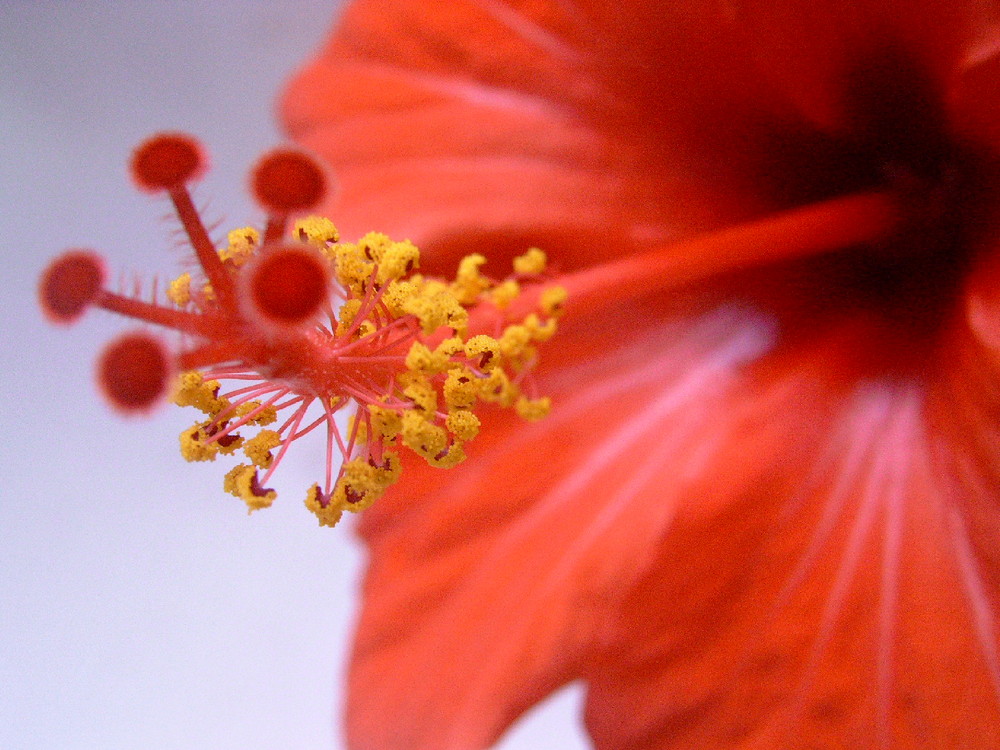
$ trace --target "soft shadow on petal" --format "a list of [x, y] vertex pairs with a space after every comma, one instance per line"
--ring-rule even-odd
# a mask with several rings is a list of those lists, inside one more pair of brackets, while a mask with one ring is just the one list
[[[835, 747], [869, 748], [992, 747], [1000, 727], [1000, 665], [997, 660], [997, 608], [1000, 592], [992, 574], [998, 529], [984, 528], [975, 507], [996, 497], [995, 470], [973, 483], [947, 466], [964, 463], [968, 440], [949, 442], [928, 426], [929, 399], [918, 386], [896, 382], [860, 382], [838, 398], [818, 392], [806, 360], [754, 395], [745, 394], [744, 435], [716, 457], [721, 473], [695, 488], [699, 497], [725, 495], [732, 503], [708, 517], [682, 498], [661, 556], [624, 603], [607, 658], [594, 664], [587, 713], [589, 729], [600, 749]], [[828, 406], [804, 409], [800, 401], [817, 397]], [[817, 348], [811, 355], [835, 362], [835, 353]], [[986, 515], [995, 519], [995, 503]]]
[[1000, 88], [1000, 28], [992, 47], [994, 52], [978, 60], [965, 71], [957, 83], [952, 98], [950, 109], [954, 126], [962, 135], [993, 147], [993, 154], [1000, 154], [1000, 107], [985, 105], [993, 102], [997, 92]]
[[[886, 337], [831, 277], [832, 261], [801, 268], [768, 268], [721, 286], [782, 315], [782, 346], [745, 371], [771, 344], [759, 318], [730, 310], [669, 325], [641, 305], [560, 333], [562, 351], [546, 349], [539, 385], [557, 404], [549, 419], [531, 427], [498, 417], [471, 446], [468, 464], [446, 474], [410, 464], [420, 490], [386, 497], [361, 519], [373, 555], [350, 680], [348, 730], [356, 748], [477, 748], [491, 742], [525, 707], [579, 674], [591, 683], [587, 722], [600, 748], [707, 748], [988, 746], [998, 732], [997, 561], [997, 334], [988, 284], [966, 306], [976, 342], [963, 332], [949, 357], [930, 367], [864, 368], [862, 362]], [[675, 235], [882, 184], [887, 158], [923, 164], [924, 141], [950, 143], [951, 129], [996, 146], [995, 66], [979, 25], [932, 1], [879, 3], [703, 1], [676, 3], [458, 1], [440, 12], [414, 0], [353, 4], [327, 50], [297, 80], [283, 106], [294, 136], [329, 159], [340, 178], [339, 203], [328, 208], [348, 237], [375, 228], [418, 241], [432, 270], [475, 250], [500, 261], [538, 243], [565, 268], [585, 267]], [[914, 347], [892, 328], [892, 357]]]
[[611, 356], [578, 361], [543, 380], [557, 405], [547, 419], [534, 425], [492, 423], [469, 448], [473, 455], [459, 473], [406, 467], [417, 487], [382, 499], [363, 519], [363, 533], [372, 550], [348, 691], [348, 734], [354, 748], [461, 750], [487, 746], [528, 706], [579, 674], [627, 587], [643, 573], [675, 511], [676, 497], [709, 458], [723, 434], [735, 370], [770, 344], [768, 325], [743, 310], [724, 310], [643, 334]]
[[[487, 249], [491, 258], [515, 253], [526, 244], [542, 244], [568, 267], [586, 266], [682, 232], [758, 214], [773, 207], [818, 197], [798, 194], [790, 202], [785, 184], [764, 191], [761, 184], [781, 176], [788, 161], [812, 175], [823, 168], [805, 160], [823, 146], [808, 131], [812, 127], [783, 92], [761, 78], [726, 3], [708, 1], [673, 4], [457, 2], [438, 12], [412, 0], [352, 4], [327, 48], [291, 85], [281, 110], [292, 135], [328, 159], [338, 176], [339, 190], [328, 210], [348, 237], [376, 228], [415, 240], [432, 262], [451, 266], [462, 253]], [[771, 157], [774, 144], [789, 144], [780, 155]]]
[[856, 115], [844, 96], [845, 75], [859, 75], [857, 67], [877, 57], [880, 50], [892, 47], [904, 48], [915, 55], [914, 63], [942, 88], [950, 83], [979, 27], [986, 8], [977, 8], [975, 3], [941, 3], [934, 0], [885, 0], [881, 2], [845, 3], [835, 0], [804, 3], [799, 0], [734, 0], [734, 23], [742, 32], [758, 73], [784, 92], [800, 111], [819, 128], [830, 133], [849, 131], [857, 127]]

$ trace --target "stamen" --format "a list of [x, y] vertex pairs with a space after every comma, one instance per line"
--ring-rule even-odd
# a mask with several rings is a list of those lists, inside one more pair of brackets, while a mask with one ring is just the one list
[[[537, 285], [545, 272], [545, 254], [534, 248], [514, 262], [514, 272], [504, 280], [492, 280], [478, 272], [485, 259], [475, 254], [464, 260], [454, 281], [418, 275], [419, 249], [372, 232], [356, 243], [341, 243], [334, 224], [317, 216], [304, 219], [285, 237], [290, 213], [311, 207], [323, 197], [326, 182], [322, 168], [308, 156], [292, 150], [273, 151], [260, 162], [251, 177], [257, 199], [270, 211], [262, 244], [259, 232], [249, 226], [228, 233], [228, 246], [216, 249], [186, 187], [205, 165], [196, 140], [171, 133], [152, 138], [136, 150], [131, 169], [142, 189], [168, 192], [206, 278], [185, 272], [168, 286], [165, 305], [140, 300], [141, 285], [136, 278], [132, 296], [105, 290], [103, 264], [94, 253], [74, 250], [53, 263], [43, 276], [39, 291], [44, 312], [56, 322], [70, 322], [92, 305], [185, 334], [174, 351], [147, 333], [131, 333], [111, 345], [98, 361], [100, 385], [117, 410], [145, 412], [164, 397], [174, 371], [181, 368], [172, 401], [201, 411], [197, 422], [181, 434], [181, 453], [189, 461], [210, 461], [242, 450], [251, 463], [239, 465], [225, 475], [224, 489], [242, 499], [251, 511], [270, 505], [277, 493], [265, 486], [293, 442], [326, 424], [326, 466], [323, 489], [309, 488], [306, 503], [322, 525], [333, 525], [343, 512], [364, 510], [398, 480], [403, 466], [395, 449], [411, 448], [433, 466], [448, 468], [465, 459], [464, 444], [476, 437], [480, 422], [471, 410], [492, 402], [530, 419], [539, 418], [549, 405], [536, 396], [529, 374], [537, 358], [535, 345], [551, 338], [565, 291], [552, 286], [539, 296], [539, 308], [516, 323], [508, 308], [521, 294], [521, 284]], [[345, 407], [356, 411], [343, 434], [334, 416]], [[338, 449], [343, 462], [338, 473], [332, 463]], [[219, 381], [241, 384], [225, 393]], [[484, 325], [470, 327], [470, 316]]]

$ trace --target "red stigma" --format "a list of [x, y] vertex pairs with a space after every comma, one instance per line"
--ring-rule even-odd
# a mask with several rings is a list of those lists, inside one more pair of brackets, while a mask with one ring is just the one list
[[134, 332], [120, 337], [106, 348], [98, 363], [98, 378], [102, 389], [113, 406], [126, 413], [138, 413], [147, 411], [165, 396], [168, 383], [173, 371], [170, 354], [158, 338], [142, 332]]
[[304, 153], [296, 150], [283, 148], [272, 151], [264, 156], [256, 165], [251, 176], [251, 186], [253, 193], [260, 205], [272, 214], [281, 215], [308, 210], [319, 204], [326, 192], [326, 178], [323, 170], [316, 160]]
[[163, 133], [152, 137], [139, 145], [133, 153], [130, 169], [134, 180], [141, 189], [148, 191], [173, 190], [196, 178], [205, 169], [206, 161], [199, 142], [190, 136], [178, 133]]
[[100, 296], [105, 278], [104, 266], [100, 257], [92, 252], [84, 250], [70, 250], [54, 260], [43, 273], [39, 288], [40, 304], [47, 318], [56, 323], [67, 324], [73, 322]]
[[245, 271], [247, 312], [268, 322], [284, 326], [296, 326], [315, 316], [328, 297], [329, 274], [327, 264], [316, 252], [305, 246], [293, 245], [282, 245], [265, 250]]

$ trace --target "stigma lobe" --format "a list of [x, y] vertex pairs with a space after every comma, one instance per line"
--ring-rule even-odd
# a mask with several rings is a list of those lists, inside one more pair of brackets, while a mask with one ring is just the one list
[[52, 261], [43, 273], [39, 288], [39, 296], [42, 309], [47, 318], [56, 323], [67, 324], [74, 322], [100, 297], [106, 276], [103, 262], [95, 253], [85, 250], [70, 250]]
[[305, 245], [283, 245], [265, 248], [243, 272], [245, 294], [241, 295], [248, 317], [282, 327], [299, 326], [307, 322], [317, 314], [327, 300], [330, 284], [328, 265], [315, 251]]
[[172, 356], [160, 339], [144, 332], [126, 334], [110, 344], [103, 352], [98, 363], [98, 381], [107, 398], [115, 408], [124, 413], [145, 413], [163, 399], [174, 370]]

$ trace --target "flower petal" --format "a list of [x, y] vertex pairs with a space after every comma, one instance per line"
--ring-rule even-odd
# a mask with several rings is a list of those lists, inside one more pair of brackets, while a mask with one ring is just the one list
[[1000, 88], [1000, 29], [992, 49], [968, 68], [957, 82], [952, 104], [952, 113], [953, 123], [957, 131], [976, 142], [991, 146], [994, 159], [1000, 151], [1000, 115], [993, 104], [996, 93]]
[[547, 419], [533, 425], [491, 424], [471, 446], [468, 464], [443, 476], [431, 469], [415, 472], [419, 489], [382, 499], [363, 519], [363, 532], [372, 552], [349, 684], [348, 731], [353, 748], [450, 749], [483, 747], [493, 741], [519, 714], [557, 686], [576, 677], [629, 583], [642, 574], [675, 510], [675, 497], [687, 480], [682, 472], [699, 466], [725, 412], [734, 369], [769, 345], [766, 325], [744, 311], [729, 310], [642, 335], [618, 351], [562, 368], [543, 384], [557, 405]]
[[[432, 245], [451, 260], [489, 245], [491, 259], [510, 247], [510, 256], [545, 239], [548, 246], [573, 247], [578, 251], [568, 262], [582, 265], [587, 253], [608, 252], [599, 238], [611, 231], [624, 238], [635, 234], [656, 218], [649, 205], [658, 180], [639, 169], [634, 155], [595, 128], [584, 114], [608, 96], [590, 68], [596, 59], [581, 47], [596, 31], [578, 14], [546, 3], [460, 2], [436, 9], [418, 1], [356, 2], [346, 12], [338, 32], [319, 60], [296, 79], [284, 101], [284, 116], [292, 135], [327, 158], [338, 174], [340, 191], [331, 212], [347, 237], [375, 227], [394, 236], [408, 237], [425, 249]], [[461, 246], [449, 253], [440, 246], [460, 236]], [[661, 227], [648, 230], [662, 237]]]
[[689, 229], [754, 215], [780, 204], [824, 197], [801, 194], [781, 183], [788, 162], [812, 176], [837, 155], [789, 100], [755, 71], [750, 51], [726, 4], [709, 0], [673, 4], [598, 2], [572, 4], [467, 0], [438, 11], [414, 0], [353, 3], [328, 47], [293, 83], [283, 103], [283, 116], [293, 136], [328, 159], [339, 178], [339, 194], [329, 209], [347, 237], [377, 228], [394, 236], [407, 237], [451, 266], [461, 254], [488, 248], [490, 257], [511, 255], [537, 243], [571, 267], [586, 266]]
[[[988, 479], [956, 476], [954, 465], [963, 463], [965, 444], [945, 443], [927, 421], [939, 418], [919, 386], [877, 382], [859, 384], [825, 413], [814, 410], [804, 422], [802, 408], [780, 398], [769, 415], [747, 411], [741, 440], [731, 442], [712, 462], [728, 469], [697, 487], [699, 497], [723, 494], [733, 500], [722, 512], [706, 517], [693, 502], [681, 503], [661, 556], [625, 601], [607, 655], [592, 666], [586, 721], [598, 748], [788, 748], [805, 738], [816, 747], [992, 747], [1000, 727], [1000, 670], [997, 635], [1000, 589], [995, 575], [998, 528], [984, 529], [975, 507], [992, 503], [987, 518], [995, 519], [996, 471]], [[791, 369], [781, 392], [803, 394], [802, 369]]]

